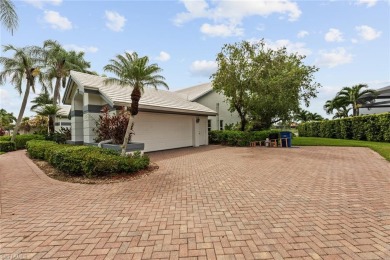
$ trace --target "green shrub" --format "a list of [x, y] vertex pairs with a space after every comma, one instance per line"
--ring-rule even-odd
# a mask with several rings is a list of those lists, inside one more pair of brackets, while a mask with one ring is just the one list
[[117, 151], [90, 146], [79, 146], [59, 144], [51, 141], [34, 141], [27, 142], [27, 151], [32, 158], [43, 159], [49, 162], [54, 167], [63, 172], [73, 175], [80, 175], [88, 177], [99, 176], [115, 173], [130, 173], [138, 171], [147, 167], [150, 162], [148, 157], [139, 153], [135, 153], [133, 156], [122, 157]]
[[359, 116], [333, 120], [326, 120], [319, 122], [309, 122], [301, 124], [298, 127], [299, 136], [304, 137], [319, 137], [343, 139], [364, 140], [382, 142], [390, 142], [390, 113], [385, 113], [383, 114], [369, 115]]
[[17, 150], [21, 149], [25, 149], [26, 147], [26, 143], [31, 140], [44, 140], [44, 136], [40, 135], [30, 134], [26, 135], [17, 135], [15, 139], [16, 148]]
[[221, 131], [217, 130], [218, 131], [209, 131], [209, 144], [219, 144], [233, 146], [248, 146], [250, 142], [255, 141], [265, 140], [271, 133], [279, 133], [279, 131], [273, 130], [258, 131], [248, 132], [241, 131], [225, 130]]
[[15, 151], [16, 149], [15, 142], [7, 141], [0, 141], [0, 152], [6, 152]]

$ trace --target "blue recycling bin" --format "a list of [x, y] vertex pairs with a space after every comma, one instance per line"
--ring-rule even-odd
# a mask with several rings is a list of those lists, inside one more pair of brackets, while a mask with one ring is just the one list
[[292, 132], [287, 131], [283, 131], [281, 132], [280, 133], [281, 143], [282, 147], [291, 147]]

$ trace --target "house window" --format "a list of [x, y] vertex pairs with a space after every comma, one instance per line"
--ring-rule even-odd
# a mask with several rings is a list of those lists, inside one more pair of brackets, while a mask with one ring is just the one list
[[211, 129], [211, 121], [209, 118], [208, 123], [208, 130], [210, 133]]
[[224, 130], [223, 124], [223, 120], [220, 120], [219, 128], [220, 130]]

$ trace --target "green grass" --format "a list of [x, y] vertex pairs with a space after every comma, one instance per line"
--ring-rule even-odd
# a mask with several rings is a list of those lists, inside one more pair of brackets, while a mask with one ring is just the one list
[[377, 152], [387, 160], [390, 161], [390, 143], [379, 142], [359, 141], [355, 140], [335, 139], [326, 138], [308, 137], [294, 137], [292, 141], [292, 146], [333, 146], [356, 147], [367, 147]]

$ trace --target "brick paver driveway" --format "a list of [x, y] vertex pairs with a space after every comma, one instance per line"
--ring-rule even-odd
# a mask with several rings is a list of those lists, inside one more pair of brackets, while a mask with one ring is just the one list
[[100, 185], [88, 185], [64, 183], [48, 178], [20, 151], [0, 156], [1, 203], [0, 249], [3, 259], [109, 259], [113, 258], [122, 259], [195, 258], [202, 259], [282, 259], [286, 258], [331, 259], [390, 259], [390, 164], [375, 153], [365, 148], [302, 147], [289, 149], [238, 148], [211, 146], [153, 153], [150, 158], [161, 167], [158, 171], [144, 178], [129, 182]]

